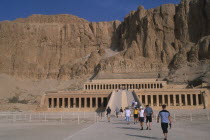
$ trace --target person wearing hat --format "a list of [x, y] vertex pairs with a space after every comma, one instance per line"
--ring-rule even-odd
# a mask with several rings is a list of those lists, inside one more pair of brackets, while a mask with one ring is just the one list
[[141, 130], [143, 130], [144, 116], [144, 110], [142, 106], [140, 106], [139, 111], [139, 119]]

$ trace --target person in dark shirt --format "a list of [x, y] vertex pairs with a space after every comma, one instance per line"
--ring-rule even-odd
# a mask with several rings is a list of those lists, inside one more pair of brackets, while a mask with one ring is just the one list
[[162, 105], [162, 108], [163, 110], [159, 112], [159, 114], [157, 118], [157, 123], [159, 123], [159, 118], [161, 118], [161, 127], [163, 131], [164, 136], [164, 140], [167, 140], [168, 126], [169, 124], [171, 127], [172, 121], [169, 111], [166, 110], [166, 105]]
[[120, 113], [121, 117], [123, 117], [123, 110], [121, 106]]
[[148, 106], [150, 105], [146, 105], [146, 107], [144, 111], [144, 115], [146, 116], [146, 123], [147, 127], [146, 130], [149, 130], [147, 129], [151, 130], [152, 120], [153, 111], [151, 107]]
[[109, 106], [106, 111], [107, 111], [107, 117], [109, 123], [110, 121], [111, 110]]

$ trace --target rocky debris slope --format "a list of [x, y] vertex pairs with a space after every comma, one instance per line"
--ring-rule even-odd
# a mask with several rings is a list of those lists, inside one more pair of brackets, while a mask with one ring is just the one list
[[[66, 79], [81, 78], [89, 74], [95, 75], [99, 72], [121, 73], [136, 72], [166, 72], [170, 71], [174, 74], [176, 70], [181, 69], [184, 65], [188, 67], [195, 65], [199, 66], [205, 60], [210, 60], [210, 50], [210, 0], [182, 0], [179, 5], [167, 4], [153, 9], [145, 10], [142, 6], [138, 7], [137, 11], [133, 11], [128, 14], [122, 22], [116, 21], [94, 23], [96, 22], [90, 22], [72, 15], [33, 15], [25, 19], [19, 19], [10, 22], [8, 21], [0, 22], [0, 73], [5, 73], [19, 78], [42, 79]], [[205, 71], [210, 70], [207, 67]]]

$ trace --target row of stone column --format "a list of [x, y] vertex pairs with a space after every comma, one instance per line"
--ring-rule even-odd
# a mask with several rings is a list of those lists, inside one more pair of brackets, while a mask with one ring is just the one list
[[78, 97], [62, 98], [54, 97], [50, 98], [51, 97], [47, 98], [47, 104], [48, 108], [93, 108], [106, 107], [108, 102], [108, 98], [106, 97]]
[[[197, 105], [195, 106], [202, 105], [202, 103], [201, 94], [170, 94], [164, 95], [166, 94], [163, 94], [159, 95], [138, 95], [140, 102], [146, 105], [148, 104], [152, 106], [159, 106], [163, 104], [166, 104], [168, 106], [190, 106]], [[154, 101], [155, 100], [157, 101]]]
[[162, 83], [146, 83], [142, 84], [85, 84], [84, 87], [85, 90], [97, 90], [112, 89], [110, 90], [119, 89], [124, 89], [122, 88], [127, 89], [158, 89], [163, 87]]

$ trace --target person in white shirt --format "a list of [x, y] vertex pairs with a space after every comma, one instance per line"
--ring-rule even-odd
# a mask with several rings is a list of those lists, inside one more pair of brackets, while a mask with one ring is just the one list
[[141, 130], [143, 130], [144, 116], [144, 110], [142, 106], [140, 106], [139, 111], [139, 119]]
[[135, 101], [134, 106], [134, 108], [136, 108], [138, 103]]
[[126, 108], [125, 112], [126, 120], [126, 121], [128, 125], [130, 124], [130, 120], [131, 112], [129, 109], [130, 108]]
[[132, 106], [133, 108], [135, 104], [135, 100], [133, 100], [132, 102]]

